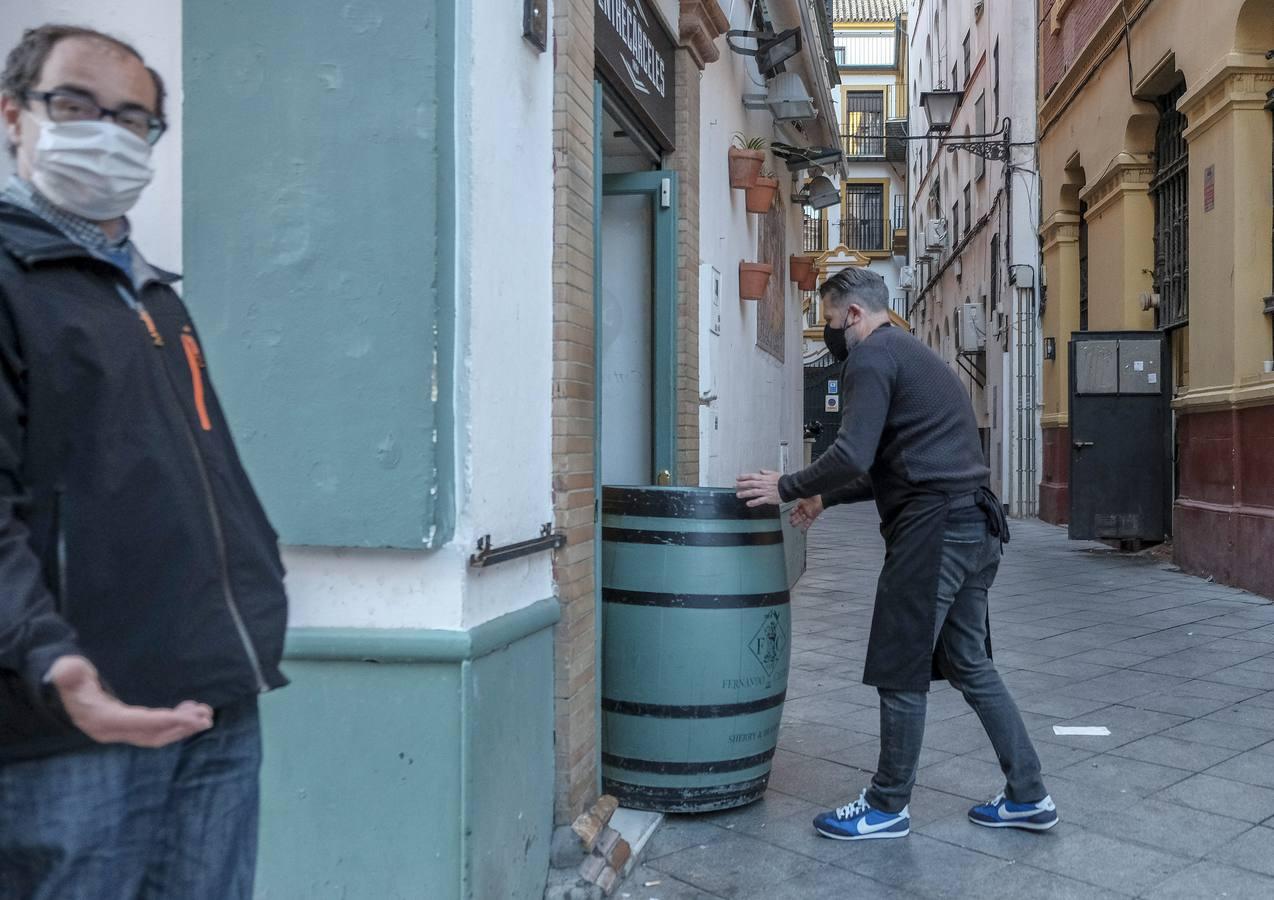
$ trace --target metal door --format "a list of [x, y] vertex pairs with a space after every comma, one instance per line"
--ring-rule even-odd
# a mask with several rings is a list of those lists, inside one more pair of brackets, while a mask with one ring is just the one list
[[1165, 332], [1086, 332], [1073, 335], [1069, 346], [1071, 467], [1069, 535], [1071, 539], [1117, 540], [1123, 542], [1161, 542], [1170, 534], [1170, 514], [1172, 497], [1171, 370]]
[[804, 368], [805, 421], [806, 432], [814, 430], [813, 458], [817, 458], [832, 445], [840, 426], [842, 414], [842, 396], [843, 386], [840, 382], [843, 366], [828, 354]]

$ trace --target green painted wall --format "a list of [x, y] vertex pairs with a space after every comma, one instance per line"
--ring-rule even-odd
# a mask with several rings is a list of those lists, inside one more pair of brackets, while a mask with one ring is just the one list
[[293, 684], [263, 699], [265, 758], [262, 776], [262, 823], [256, 896], [262, 900], [394, 900], [398, 898], [540, 900], [547, 875], [553, 801], [553, 635], [558, 603], [551, 598], [467, 631], [304, 629], [289, 634], [287, 670]]
[[453, 215], [449, 209], [451, 186], [454, 3], [435, 0], [270, 0], [188, 0], [183, 5], [183, 124], [185, 296], [193, 309], [243, 457], [285, 544], [419, 548], [443, 544], [451, 532], [450, 428]]

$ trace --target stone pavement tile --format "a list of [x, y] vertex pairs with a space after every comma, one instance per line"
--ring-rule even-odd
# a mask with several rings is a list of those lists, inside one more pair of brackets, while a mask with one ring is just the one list
[[773, 820], [777, 820], [809, 807], [808, 801], [781, 792], [775, 789], [769, 789], [759, 800], [745, 806], [723, 811], [698, 815], [699, 820], [712, 824], [727, 831], [749, 832], [757, 826]]
[[1088, 714], [1096, 710], [1107, 708], [1113, 701], [1104, 699], [1089, 699], [1053, 692], [1043, 692], [1017, 697], [1017, 704], [1020, 710], [1032, 712], [1061, 719], [1067, 719]]
[[820, 697], [810, 697], [787, 702], [784, 709], [784, 718], [831, 725], [838, 727], [850, 727], [854, 730], [874, 733], [879, 731], [879, 722], [878, 715], [863, 715], [868, 712], [867, 708], [860, 705], [833, 701]]
[[670, 875], [697, 888], [725, 898], [752, 898], [768, 896], [770, 887], [798, 876], [812, 866], [811, 859], [743, 834], [729, 833], [725, 838], [706, 845], [695, 845], [668, 855], [646, 861], [646, 865], [653, 870]]
[[1262, 689], [1237, 685], [1233, 685], [1204, 680], [1192, 680], [1175, 688], [1175, 692], [1188, 696], [1212, 698], [1237, 703], [1262, 694]]
[[1112, 900], [1126, 895], [1100, 889], [1085, 883], [1027, 865], [1017, 864], [996, 872], [993, 880], [979, 888], [977, 896], [983, 900], [1059, 900]]
[[1010, 864], [1001, 859], [970, 851], [918, 833], [900, 839], [859, 842], [852, 844], [855, 851], [832, 863], [878, 881], [910, 891], [926, 898], [964, 898], [978, 895], [980, 886], [991, 881]]
[[682, 850], [691, 846], [712, 844], [729, 836], [729, 832], [699, 816], [666, 814], [663, 821], [651, 837], [643, 854], [643, 859], [650, 861]]
[[[1070, 657], [1077, 653], [1103, 648], [1120, 641], [1121, 637], [1097, 633], [1086, 629], [1085, 630], [1073, 631], [1037, 641], [1035, 646], [1044, 650], [1058, 658]], [[1092, 671], [1094, 675], [1109, 670], [1105, 667], [1095, 667]], [[1089, 663], [1076, 665], [1094, 665]], [[1060, 674], [1071, 674], [1069, 671]]]
[[801, 756], [783, 751], [777, 751], [769, 785], [776, 790], [825, 807], [844, 802], [852, 794], [855, 798], [863, 785], [863, 773], [852, 768], [825, 760]]
[[1188, 869], [1165, 881], [1143, 896], [1149, 900], [1198, 900], [1202, 898], [1236, 898], [1240, 900], [1253, 900], [1274, 896], [1274, 879], [1244, 870], [1205, 861], [1195, 864]]
[[[824, 699], [836, 702], [849, 703], [879, 711], [879, 695], [876, 688], [861, 683], [860, 679], [855, 683], [824, 695]], [[858, 667], [861, 675], [861, 666]]]
[[997, 792], [1003, 784], [1004, 776], [998, 765], [969, 756], [956, 756], [931, 766], [919, 769], [917, 776], [917, 784], [967, 799], [973, 802], [983, 801]]
[[1214, 712], [1202, 717], [1202, 721], [1216, 722], [1226, 726], [1237, 725], [1253, 729], [1270, 731], [1274, 729], [1274, 708], [1246, 701]]
[[791, 640], [792, 651], [819, 650], [826, 652], [830, 648], [836, 647], [844, 642], [839, 638], [822, 634], [808, 635], [794, 635]]
[[1167, 737], [1162, 735], [1152, 735], [1111, 750], [1111, 754], [1190, 771], [1197, 773], [1239, 754], [1236, 750]]
[[1268, 691], [1255, 696], [1246, 701], [1256, 705], [1269, 707], [1274, 705], [1274, 691]]
[[1265, 672], [1274, 672], [1274, 653], [1270, 653], [1258, 658], [1254, 658], [1240, 665], [1244, 668]]
[[829, 865], [816, 865], [789, 881], [767, 887], [764, 893], [765, 900], [810, 900], [823, 897], [868, 897], [886, 900], [914, 900], [916, 895], [897, 888], [882, 884], [857, 873]]
[[1106, 647], [1077, 654], [1067, 658], [1079, 662], [1094, 663], [1115, 668], [1130, 668], [1140, 663], [1148, 661], [1154, 657], [1143, 654], [1125, 650], [1117, 650]]
[[1029, 865], [1091, 884], [1106, 890], [1136, 895], [1150, 888], [1189, 865], [1190, 860], [1137, 844], [1118, 839], [1076, 826], [1068, 828], [1064, 819], [1055, 830], [1057, 839], [1049, 842], [1030, 856]]
[[805, 756], [814, 757], [825, 757], [832, 752], [867, 742], [874, 744], [878, 741], [874, 735], [829, 725], [793, 720], [783, 722], [779, 732], [778, 745], [782, 749]]
[[1209, 859], [1274, 877], [1274, 828], [1258, 826], [1245, 832], [1215, 849], [1209, 855]]
[[1274, 673], [1263, 672], [1240, 665], [1210, 673], [1205, 680], [1231, 685], [1254, 688], [1264, 691], [1274, 690]]
[[617, 900], [628, 898], [632, 900], [719, 900], [720, 895], [709, 893], [654, 869], [645, 863], [634, 868], [617, 890], [613, 896]]
[[[1250, 823], [1206, 812], [1186, 809], [1179, 804], [1153, 799], [1148, 799], [1114, 809], [1092, 811], [1080, 804], [1059, 809], [1063, 822], [1119, 839], [1129, 841], [1190, 859], [1199, 859], [1252, 827]], [[1188, 816], [1191, 828], [1182, 828], [1183, 815]]]
[[1236, 725], [1223, 726], [1219, 723], [1197, 719], [1160, 732], [1166, 737], [1197, 742], [1242, 751], [1253, 749], [1274, 740], [1274, 731], [1248, 728]]
[[1240, 783], [1206, 774], [1197, 774], [1158, 793], [1155, 798], [1183, 804], [1192, 808], [1254, 823], [1260, 823], [1274, 815], [1274, 790]]
[[[1233, 757], [1206, 770], [1206, 774], [1251, 785], [1274, 789], [1274, 761], [1268, 753], [1253, 750]], [[1271, 853], [1274, 857], [1274, 845], [1271, 845]]]
[[1193, 775], [1192, 771], [1157, 764], [1111, 754], [1101, 754], [1077, 763], [1057, 773], [1060, 777], [1073, 781], [1082, 781], [1088, 786], [1131, 797], [1146, 798]]
[[1016, 669], [1006, 670], [1007, 666], [1002, 663], [998, 652], [995, 661], [1004, 681], [1015, 694], [1022, 694], [1055, 690], [1068, 685], [1072, 683], [1072, 679], [1059, 675], [1055, 675], [1024, 669]]
[[1029, 670], [1062, 677], [1071, 682], [1095, 678], [1121, 671], [1114, 667], [1076, 660], [1073, 656], [1068, 656], [1046, 660], [1041, 660], [1027, 667]]
[[1180, 678], [1127, 669], [1089, 679], [1061, 689], [1060, 693], [1068, 696], [1104, 700], [1108, 703], [1121, 703], [1130, 699], [1157, 692], [1168, 691], [1189, 679]]
[[1104, 752], [1147, 736], [1165, 731], [1188, 721], [1185, 717], [1145, 710], [1119, 704], [1114, 704], [1077, 717], [1072, 718], [1058, 724], [1073, 726], [1107, 726], [1112, 733], [1107, 736], [1082, 736], [1056, 735], [1051, 728], [1041, 731], [1032, 731], [1032, 736], [1039, 740]]
[[854, 682], [848, 679], [831, 676], [819, 671], [799, 669], [792, 669], [789, 674], [787, 690], [787, 702], [805, 697], [821, 695], [851, 686]]
[[1202, 648], [1192, 648], [1164, 655], [1133, 667], [1138, 671], [1177, 676], [1184, 679], [1200, 678], [1230, 668], [1246, 659], [1218, 654]]
[[1230, 701], [1184, 695], [1175, 690], [1138, 696], [1125, 701], [1126, 705], [1138, 708], [1191, 717], [1201, 717], [1231, 705]]

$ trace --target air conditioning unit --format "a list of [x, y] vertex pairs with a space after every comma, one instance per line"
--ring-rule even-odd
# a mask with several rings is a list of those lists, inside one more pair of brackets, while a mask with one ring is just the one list
[[931, 251], [940, 251], [946, 249], [948, 232], [946, 219], [939, 218], [931, 220], [926, 224], [926, 234], [925, 249]]
[[899, 280], [898, 285], [900, 290], [905, 291], [911, 291], [915, 289], [916, 279], [916, 275], [914, 267], [910, 266], [901, 266], [899, 274]]
[[969, 354], [984, 351], [986, 347], [986, 323], [982, 305], [978, 303], [967, 302], [961, 305], [958, 327], [959, 348], [961, 353]]

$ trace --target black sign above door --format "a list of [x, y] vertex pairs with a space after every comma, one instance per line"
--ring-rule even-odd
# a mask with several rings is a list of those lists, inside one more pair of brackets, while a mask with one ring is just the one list
[[674, 86], [675, 42], [647, 0], [595, 0], [595, 47], [597, 68], [611, 86], [632, 109], [666, 151], [674, 149]]

